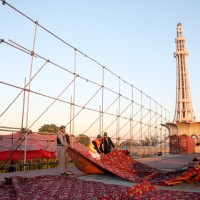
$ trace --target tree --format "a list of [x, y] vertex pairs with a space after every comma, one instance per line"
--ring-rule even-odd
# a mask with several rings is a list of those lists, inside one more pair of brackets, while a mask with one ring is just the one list
[[87, 135], [81, 134], [80, 133], [78, 137], [76, 137], [76, 140], [85, 146], [88, 146], [90, 142], [90, 139]]
[[149, 138], [147, 137], [145, 137], [144, 146], [150, 146], [151, 142]]
[[122, 147], [125, 146], [130, 147], [131, 145], [134, 146], [138, 146], [138, 143], [133, 140], [131, 141], [130, 139], [126, 139], [126, 140], [120, 143], [121, 148]]
[[156, 146], [158, 143], [158, 139], [159, 137], [156, 133], [155, 135], [151, 137], [152, 145], [152, 146]]
[[61, 127], [59, 127], [54, 124], [43, 124], [45, 125], [41, 126], [42, 127], [38, 129], [40, 130], [38, 130], [40, 134], [45, 134], [54, 133], [54, 134], [58, 132], [60, 128]]

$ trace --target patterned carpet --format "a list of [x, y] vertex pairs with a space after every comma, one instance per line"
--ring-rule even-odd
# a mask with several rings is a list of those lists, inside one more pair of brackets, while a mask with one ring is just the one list
[[184, 192], [180, 191], [156, 190], [154, 186], [149, 182], [143, 182], [131, 188], [129, 187], [103, 183], [91, 181], [86, 181], [78, 179], [75, 177], [71, 177], [53, 176], [47, 175], [49, 176], [39, 176], [32, 178], [24, 178], [17, 176], [10, 179], [6, 179], [6, 181], [0, 185], [0, 199], [5, 200], [45, 200], [62, 200], [60, 199], [67, 200], [123, 200], [127, 199], [144, 200], [148, 199], [155, 200], [175, 200], [173, 199], [182, 200], [200, 200], [200, 194], [196, 193]]
[[[103, 169], [124, 179], [137, 183], [148, 181], [154, 184], [159, 185], [170, 185], [179, 184], [185, 182], [196, 183], [200, 182], [200, 163], [186, 170], [179, 170], [174, 172], [162, 171], [139, 162], [135, 160], [130, 156], [126, 156], [122, 151], [115, 149], [107, 155], [103, 155], [101, 160], [95, 160], [90, 157], [87, 153], [87, 149], [83, 149], [86, 147], [80, 145], [79, 143], [74, 146], [74, 151], [78, 152], [82, 155], [81, 162], [78, 167], [81, 171], [84, 161], [82, 158], [83, 157], [88, 161], [101, 169]], [[91, 163], [87, 169], [89, 174], [91, 167]], [[77, 160], [81, 159], [77, 156]]]
[[[37, 176], [32, 178], [27, 178], [18, 176], [14, 176], [11, 178], [5, 178], [5, 182], [0, 182], [0, 200], [59, 200], [63, 199], [70, 200], [127, 200], [131, 199], [136, 200], [186, 200], [200, 200], [200, 193], [165, 190], [157, 190], [154, 185], [171, 185], [186, 182], [196, 183], [200, 181], [200, 163], [186, 170], [172, 172], [160, 171], [138, 162], [134, 160], [131, 156], [127, 156], [119, 150], [113, 150], [112, 152], [102, 157], [101, 161], [93, 160], [85, 153], [83, 158], [87, 158], [90, 162], [90, 164], [95, 164], [102, 169], [104, 169], [124, 179], [138, 183], [136, 186], [130, 187], [122, 186], [111, 184], [107, 184], [99, 182], [81, 180], [73, 176], [64, 177], [56, 175]], [[82, 148], [78, 149], [75, 150], [81, 152]], [[83, 165], [83, 162], [79, 163]]]
[[115, 150], [108, 154], [102, 158], [101, 162], [105, 167], [106, 169], [119, 176], [122, 178], [138, 183], [141, 182], [148, 181], [154, 184], [159, 185], [170, 185], [179, 184], [185, 182], [195, 183], [200, 182], [200, 163], [197, 164], [192, 167], [185, 170], [180, 170], [172, 172], [165, 171], [161, 171], [155, 168], [150, 167], [133, 159], [131, 156], [127, 156], [117, 150]]

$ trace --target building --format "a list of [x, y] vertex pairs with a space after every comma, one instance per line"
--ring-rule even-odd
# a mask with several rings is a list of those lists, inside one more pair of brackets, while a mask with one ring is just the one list
[[195, 145], [200, 143], [200, 122], [196, 122], [195, 114], [193, 110], [191, 94], [190, 87], [188, 69], [188, 59], [189, 53], [186, 48], [186, 38], [184, 37], [182, 24], [178, 22], [177, 27], [177, 36], [175, 40], [176, 46], [176, 51], [174, 54], [176, 61], [176, 102], [174, 118], [173, 123], [169, 123], [163, 124], [169, 131], [170, 139], [170, 153], [185, 153], [187, 154], [195, 152]]
[[174, 56], [176, 59], [176, 70], [177, 68], [176, 74], [177, 78], [176, 83], [176, 105], [174, 118], [174, 122], [190, 122], [188, 123], [196, 122], [195, 116], [193, 110], [191, 95], [190, 90], [190, 86], [189, 79], [187, 62], [189, 54], [189, 53], [186, 49], [186, 39], [183, 34], [183, 28], [181, 23], [177, 23], [177, 36], [175, 40], [176, 44], [176, 53], [175, 51]]

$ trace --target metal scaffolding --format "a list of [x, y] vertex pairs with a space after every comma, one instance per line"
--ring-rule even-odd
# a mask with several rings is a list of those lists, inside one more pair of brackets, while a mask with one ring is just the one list
[[[168, 144], [164, 138], [168, 134], [168, 130], [160, 125], [170, 121], [170, 112], [149, 96], [110, 70], [102, 64], [73, 46], [40, 24], [39, 22], [32, 19], [5, 1], [1, 0], [4, 6], [7, 6], [12, 9], [18, 14], [23, 16], [23, 20], [27, 20], [34, 25], [34, 33], [32, 50], [19, 43], [12, 40], [8, 40], [1, 39], [1, 48], [10, 48], [13, 52], [18, 54], [23, 57], [28, 55], [31, 59], [29, 73], [29, 80], [26, 84], [26, 73], [22, 71], [21, 74], [24, 78], [24, 86], [20, 86], [12, 82], [0, 81], [0, 84], [13, 92], [11, 97], [15, 96], [9, 104], [7, 100], [0, 108], [0, 118], [2, 124], [7, 121], [6, 112], [12, 112], [17, 124], [17, 130], [24, 128], [28, 134], [30, 130], [37, 132], [36, 128], [46, 123], [66, 124], [68, 132], [73, 135], [85, 134], [91, 137], [95, 137], [98, 133], [102, 134], [106, 131], [109, 135], [120, 148], [128, 148], [132, 155], [149, 156], [165, 149]], [[46, 56], [45, 52], [42, 52], [37, 49], [37, 38], [41, 31], [53, 40], [62, 45], [61, 50], [63, 54], [67, 54], [67, 58], [63, 64], [58, 61], [54, 61]], [[54, 77], [48, 77], [49, 71], [54, 72]], [[59, 83], [59, 88], [54, 87], [53, 82]], [[40, 79], [44, 84], [38, 84]], [[16, 111], [15, 103], [19, 106]], [[154, 144], [156, 138], [158, 146]], [[23, 162], [26, 163], [26, 155]], [[18, 112], [20, 106], [21, 114]], [[66, 48], [66, 53], [62, 51]], [[1, 126], [0, 130], [5, 130]], [[11, 125], [8, 129], [12, 129]], [[23, 140], [26, 140], [26, 136]]]

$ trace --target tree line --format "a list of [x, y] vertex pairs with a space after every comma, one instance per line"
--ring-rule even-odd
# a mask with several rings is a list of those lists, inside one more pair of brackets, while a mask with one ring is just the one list
[[[124, 141], [120, 142], [119, 146], [123, 147], [124, 146], [128, 147], [132, 145], [133, 146], [157, 146], [155, 145], [159, 144], [159, 137], [156, 133], [155, 135], [150, 137], [146, 137], [142, 140], [138, 141], [127, 139]], [[38, 129], [38, 134], [46, 135], [53, 134], [57, 134], [59, 132], [60, 128], [60, 127], [54, 124], [45, 124]], [[75, 139], [82, 144], [86, 146], [88, 146], [91, 140], [87, 135], [83, 134], [79, 134]], [[164, 141], [168, 140], [167, 139], [167, 136], [165, 136]], [[120, 139], [119, 137], [117, 141], [120, 141]]]

